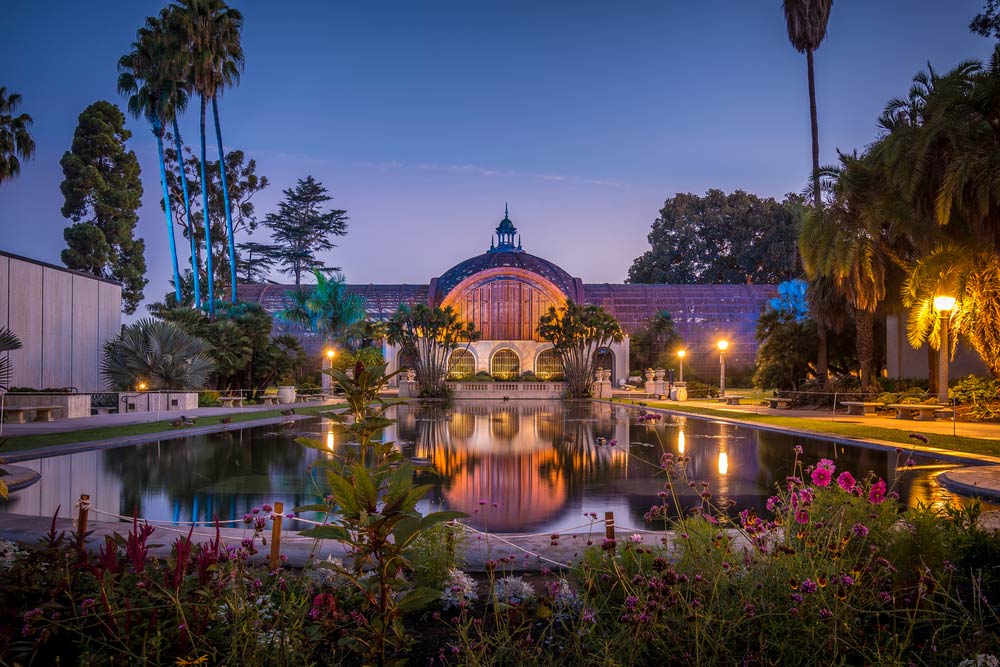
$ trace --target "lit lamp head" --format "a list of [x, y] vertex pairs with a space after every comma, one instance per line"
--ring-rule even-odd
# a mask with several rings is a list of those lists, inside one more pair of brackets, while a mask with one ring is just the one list
[[681, 349], [677, 351], [677, 356], [682, 359], [684, 358], [686, 354], [686, 350], [682, 349]]
[[720, 352], [724, 353], [727, 349], [729, 345], [728, 341], [724, 339], [717, 341], [717, 346]]
[[956, 300], [954, 297], [943, 295], [934, 296], [933, 303], [934, 307], [937, 311], [942, 312], [951, 311], [954, 307]]
[[140, 391], [145, 391], [147, 388], [147, 383], [145, 382], [140, 381], [137, 385], [137, 390]]
[[334, 359], [335, 355], [335, 350], [331, 348], [330, 348], [325, 351], [326, 358], [330, 360]]

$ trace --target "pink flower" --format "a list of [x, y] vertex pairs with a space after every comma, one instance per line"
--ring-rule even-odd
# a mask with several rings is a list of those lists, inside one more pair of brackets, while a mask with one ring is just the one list
[[805, 509], [801, 509], [796, 512], [795, 519], [797, 523], [802, 524], [807, 524], [809, 521], [809, 511]]
[[869, 502], [873, 504], [879, 504], [885, 501], [886, 495], [886, 484], [880, 477], [879, 480], [871, 486], [868, 497]]
[[811, 473], [811, 481], [817, 486], [822, 487], [826, 487], [830, 484], [832, 477], [831, 471], [822, 467], [818, 467]]
[[848, 492], [853, 492], [856, 485], [856, 480], [850, 472], [844, 470], [837, 478], [837, 483], [840, 488]]

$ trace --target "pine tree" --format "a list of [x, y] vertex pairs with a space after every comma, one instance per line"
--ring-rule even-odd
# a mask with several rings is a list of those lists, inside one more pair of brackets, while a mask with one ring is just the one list
[[125, 126], [125, 117], [118, 107], [108, 101], [97, 101], [81, 113], [70, 151], [66, 152], [60, 162], [65, 177], [60, 187], [64, 197], [62, 215], [76, 223], [63, 230], [68, 247], [60, 255], [66, 267], [123, 283], [123, 312], [132, 315], [143, 298], [143, 289], [147, 282], [145, 276], [144, 241], [134, 236], [143, 192], [138, 161], [134, 152], [126, 149], [125, 142], [132, 136]]
[[283, 190], [286, 199], [280, 203], [278, 212], [267, 215], [264, 223], [272, 232], [272, 240], [277, 249], [273, 257], [283, 266], [282, 272], [294, 276], [296, 286], [300, 285], [303, 272], [325, 268], [322, 261], [317, 259], [316, 253], [337, 247], [330, 239], [334, 236], [346, 235], [347, 221], [346, 210], [335, 209], [324, 212], [320, 208], [331, 199], [325, 187], [310, 175], [303, 179], [299, 179], [296, 187]]

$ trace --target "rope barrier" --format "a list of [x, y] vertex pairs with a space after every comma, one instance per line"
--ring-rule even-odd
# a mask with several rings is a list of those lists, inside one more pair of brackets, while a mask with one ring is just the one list
[[548, 562], [562, 568], [570, 568], [571, 565], [554, 560], [531, 551], [515, 543], [496, 534], [485, 533], [464, 524], [455, 524], [472, 533], [494, 539], [503, 543], [528, 555], [536, 558], [540, 561]]

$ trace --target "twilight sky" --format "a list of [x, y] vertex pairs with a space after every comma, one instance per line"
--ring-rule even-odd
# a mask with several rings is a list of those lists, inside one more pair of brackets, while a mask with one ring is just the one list
[[[259, 218], [274, 208], [283, 190], [310, 173], [325, 184], [351, 218], [349, 233], [328, 257], [354, 283], [425, 283], [462, 259], [486, 251], [506, 201], [527, 251], [550, 259], [586, 282], [621, 282], [633, 258], [647, 249], [646, 235], [664, 199], [679, 191], [703, 192], [712, 187], [778, 197], [803, 188], [810, 162], [806, 60], [788, 44], [780, 0], [485, 2], [277, 2], [229, 0], [246, 16], [243, 39], [248, 61], [241, 85], [221, 98], [225, 148], [245, 150], [272, 185], [255, 199]], [[100, 98], [123, 104], [115, 91], [117, 58], [126, 52], [145, 16], [157, 13], [166, 1], [5, 0], [0, 33], [0, 84], [23, 95], [22, 111], [33, 115], [37, 153], [19, 178], [0, 187], [1, 249], [57, 264], [63, 247], [59, 158], [69, 148], [80, 111]], [[968, 32], [967, 25], [983, 4], [978, 0], [840, 0], [834, 3], [826, 40], [816, 54], [821, 162], [830, 163], [839, 150], [859, 149], [874, 138], [877, 117], [888, 99], [906, 93], [912, 75], [930, 63], [941, 72], [968, 58], [988, 58], [992, 43]], [[153, 136], [143, 122], [128, 119], [146, 190], [137, 233], [147, 241], [148, 301], [168, 291], [169, 263]], [[198, 118], [195, 103], [181, 120], [185, 141], [196, 148]]]

